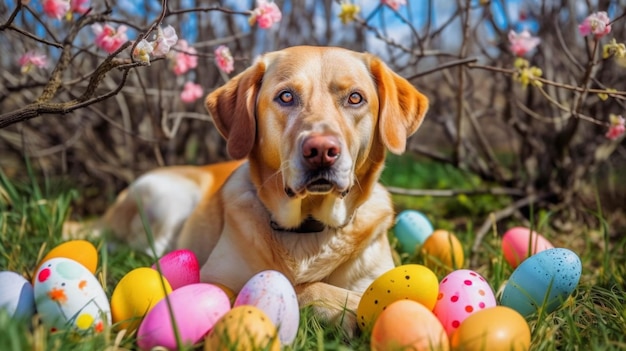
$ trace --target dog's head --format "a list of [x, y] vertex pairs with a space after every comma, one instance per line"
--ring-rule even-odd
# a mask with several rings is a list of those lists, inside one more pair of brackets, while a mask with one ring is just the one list
[[249, 158], [252, 180], [257, 188], [259, 196], [278, 224], [285, 228], [296, 228], [307, 218], [312, 217], [331, 227], [339, 227], [348, 223], [354, 211], [369, 195], [381, 172], [386, 149], [397, 154], [404, 152], [407, 138], [418, 128], [428, 107], [428, 100], [407, 81], [392, 71], [378, 57], [339, 48], [317, 47], [294, 47], [263, 55], [249, 68], [209, 95], [206, 100], [206, 105], [218, 129], [226, 139], [229, 154], [234, 158]]

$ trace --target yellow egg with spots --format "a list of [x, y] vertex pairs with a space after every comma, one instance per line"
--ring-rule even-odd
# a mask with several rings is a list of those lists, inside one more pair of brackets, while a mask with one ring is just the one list
[[437, 299], [439, 282], [435, 273], [425, 266], [417, 264], [409, 264], [396, 267], [383, 274], [373, 281], [363, 294], [359, 303], [357, 310], [357, 319], [360, 330], [370, 330], [379, 315], [387, 306], [396, 301], [405, 299], [419, 302], [430, 310], [434, 308]]
[[255, 350], [279, 351], [281, 347], [277, 328], [269, 317], [260, 309], [251, 305], [242, 305], [233, 308], [222, 317], [215, 325], [205, 340], [204, 351], [236, 350], [240, 351]]
[[151, 268], [145, 267], [141, 267], [132, 270], [125, 275], [118, 283], [113, 291], [111, 298], [111, 309], [113, 321], [118, 329], [127, 329], [131, 331], [136, 329], [144, 316], [162, 299], [168, 294], [172, 292], [171, 284], [157, 271]]
[[464, 253], [462, 245], [456, 236], [451, 232], [444, 230], [435, 230], [428, 238], [421, 247], [421, 251], [424, 256], [424, 261], [425, 265], [431, 268], [442, 268], [448, 271], [451, 271], [459, 269], [463, 267], [464, 259]]

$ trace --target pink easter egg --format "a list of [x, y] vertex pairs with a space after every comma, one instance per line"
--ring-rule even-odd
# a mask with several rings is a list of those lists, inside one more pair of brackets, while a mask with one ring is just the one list
[[510, 264], [512, 268], [516, 268], [519, 264], [527, 258], [537, 253], [554, 247], [544, 236], [524, 227], [514, 227], [505, 232], [502, 239], [502, 248], [505, 260]]
[[[159, 301], [146, 315], [137, 332], [137, 345], [143, 350], [150, 350], [155, 347], [160, 346], [170, 350], [178, 348], [175, 335], [174, 325], [176, 325], [183, 346], [190, 346], [200, 341], [207, 333], [211, 331], [216, 322], [230, 310], [230, 300], [224, 291], [215, 285], [202, 283], [197, 283], [184, 286], [170, 293], [167, 297]], [[171, 321], [168, 302], [174, 315], [175, 324]]]
[[[167, 280], [170, 284], [173, 290], [191, 284], [195, 284], [200, 282], [200, 270], [199, 263], [196, 256], [192, 251], [184, 249], [181, 249], [172, 251], [160, 258], [158, 262], [160, 267], [161, 273]], [[151, 267], [156, 270], [157, 268], [156, 263]]]
[[443, 279], [439, 285], [439, 294], [433, 312], [442, 324], [449, 337], [461, 324], [461, 322], [474, 313], [487, 308], [496, 306], [496, 300], [492, 289], [486, 280], [479, 274], [471, 270], [464, 269], [454, 271], [449, 274]]

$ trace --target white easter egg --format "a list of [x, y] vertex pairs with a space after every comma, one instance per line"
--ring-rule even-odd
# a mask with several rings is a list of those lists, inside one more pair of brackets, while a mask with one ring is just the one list
[[105, 323], [110, 324], [111, 320], [110, 304], [102, 287], [93, 274], [81, 264], [71, 259], [59, 257], [46, 260], [37, 270], [34, 283], [34, 291], [36, 307], [44, 324], [54, 330], [72, 327], [79, 331], [102, 331]]
[[234, 303], [234, 307], [244, 305], [251, 305], [260, 309], [268, 315], [272, 321], [278, 328], [279, 337], [282, 344], [287, 345], [291, 344], [294, 340], [298, 330], [300, 314], [299, 313], [299, 306], [294, 287], [290, 282], [282, 273], [272, 270], [267, 270], [258, 273], [248, 280], [239, 293]]
[[34, 295], [32, 285], [21, 275], [15, 272], [9, 271], [2, 271], [0, 274], [0, 310], [5, 309], [12, 318], [27, 319], [33, 316], [35, 309]]

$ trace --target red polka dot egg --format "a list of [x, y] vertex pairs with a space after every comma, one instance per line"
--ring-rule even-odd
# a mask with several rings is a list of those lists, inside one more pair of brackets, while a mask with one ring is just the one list
[[467, 317], [476, 312], [487, 308], [496, 306], [496, 300], [492, 289], [486, 280], [479, 274], [471, 270], [464, 269], [454, 271], [449, 274], [443, 279], [439, 285], [439, 294], [433, 312], [442, 324], [448, 335], [451, 335]]

